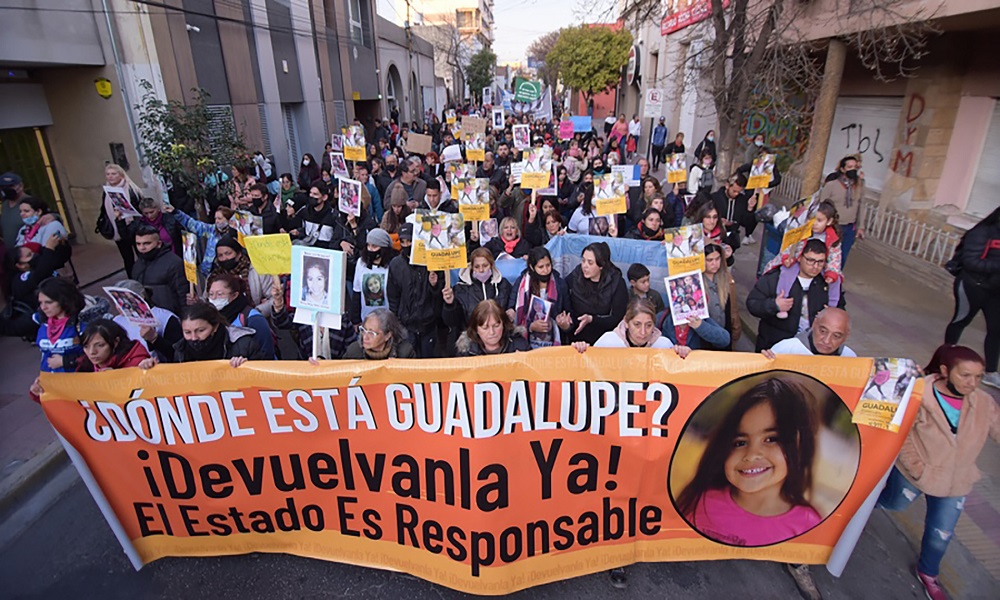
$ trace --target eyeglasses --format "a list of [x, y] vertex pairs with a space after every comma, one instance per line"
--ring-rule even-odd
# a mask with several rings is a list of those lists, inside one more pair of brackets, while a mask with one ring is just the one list
[[376, 337], [382, 333], [382, 332], [365, 328], [364, 326], [359, 326], [359, 333], [366, 337]]
[[810, 266], [820, 266], [826, 263], [826, 257], [819, 259], [812, 259], [804, 256], [800, 258], [803, 262]]

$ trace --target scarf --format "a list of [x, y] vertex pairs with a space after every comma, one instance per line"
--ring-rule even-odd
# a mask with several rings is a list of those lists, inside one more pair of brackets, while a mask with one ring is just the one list
[[[530, 324], [527, 323], [527, 313], [532, 296], [531, 287], [532, 273], [529, 268], [522, 276], [517, 291], [515, 309], [516, 316], [515, 325], [528, 328]], [[554, 304], [558, 298], [554, 272], [547, 283], [544, 299]], [[552, 338], [551, 343], [554, 347], [560, 345], [560, 339], [558, 327], [554, 320], [554, 316], [550, 314], [550, 323], [552, 327], [549, 334]], [[530, 341], [532, 336], [536, 336], [544, 334], [534, 334], [527, 330], [526, 335]]]
[[845, 177], [841, 177], [840, 180], [842, 184], [845, 188], [845, 208], [851, 208], [853, 197], [852, 199], [853, 184], [850, 180]]
[[[223, 326], [219, 326], [217, 330], [207, 339], [201, 342], [191, 342], [185, 339], [183, 341], [183, 346], [185, 362], [212, 360], [221, 359], [225, 358], [225, 341], [228, 336], [228, 332], [227, 328]], [[197, 344], [193, 348], [193, 344]]]
[[49, 341], [55, 344], [63, 333], [69, 321], [68, 315], [60, 318], [48, 318], [47, 323], [47, 337]]
[[289, 190], [281, 189], [281, 199], [282, 205], [293, 199], [294, 196], [298, 191], [296, 184], [293, 183]]
[[41, 226], [40, 220], [30, 226], [26, 226], [26, 230], [24, 234], [24, 242], [26, 243], [32, 241], [34, 237], [37, 233]]
[[[219, 311], [229, 324], [234, 324], [244, 310], [250, 308], [250, 304], [245, 294], [241, 293], [233, 300]], [[240, 323], [241, 327], [247, 325]]]
[[240, 291], [247, 292], [249, 287], [248, 283], [249, 271], [251, 266], [251, 262], [248, 256], [245, 252], [241, 252], [237, 258], [237, 265], [231, 270], [227, 270], [221, 267], [217, 261], [212, 263], [212, 267], [210, 272], [210, 276], [222, 273], [228, 273], [236, 276], [243, 280], [245, 289]]
[[169, 234], [164, 225], [164, 217], [163, 213], [159, 213], [156, 219], [152, 220], [149, 220], [144, 217], [142, 219], [144, 222], [154, 227], [158, 230], [159, 236], [164, 246], [171, 249], [173, 248], [173, 242]]
[[646, 228], [643, 222], [640, 222], [637, 226], [641, 239], [648, 240], [662, 241], [664, 238], [664, 234], [662, 228], [654, 231]]
[[367, 359], [374, 360], [383, 360], [388, 358], [394, 349], [393, 343], [388, 339], [383, 350], [379, 351], [364, 349], [364, 353]]
[[504, 247], [504, 251], [508, 254], [512, 254], [515, 248], [520, 241], [521, 237], [517, 237], [512, 240], [502, 240]]

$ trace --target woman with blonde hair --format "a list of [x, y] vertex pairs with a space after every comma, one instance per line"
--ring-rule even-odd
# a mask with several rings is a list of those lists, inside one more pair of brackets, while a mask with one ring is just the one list
[[[102, 211], [107, 218], [108, 228], [102, 227], [103, 218], [98, 219], [98, 232], [104, 237], [115, 241], [123, 261], [126, 274], [130, 279], [135, 261], [134, 248], [134, 240], [127, 231], [134, 217], [123, 214], [113, 206], [111, 199], [106, 192], [103, 197]], [[119, 165], [112, 163], [106, 165], [104, 170], [106, 186], [122, 189], [126, 191], [130, 204], [138, 211], [139, 204], [143, 196], [139, 186], [133, 182], [124, 169]]]

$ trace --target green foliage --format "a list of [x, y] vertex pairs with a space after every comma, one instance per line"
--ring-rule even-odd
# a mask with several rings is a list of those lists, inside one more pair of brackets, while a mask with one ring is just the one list
[[195, 90], [195, 102], [189, 106], [177, 101], [164, 102], [156, 96], [150, 83], [144, 79], [140, 84], [144, 91], [140, 104], [136, 106], [139, 116], [137, 126], [145, 162], [158, 175], [165, 179], [169, 178], [186, 189], [189, 195], [197, 200], [204, 200], [216, 178], [209, 178], [222, 166], [248, 162], [246, 144], [231, 122], [213, 123], [206, 102], [208, 95], [203, 89]]
[[633, 42], [631, 34], [627, 30], [612, 31], [609, 27], [582, 25], [561, 30], [559, 37], [551, 51], [546, 56], [547, 66], [558, 73], [559, 77], [566, 86], [582, 92], [589, 98], [618, 84], [621, 78], [622, 67], [627, 63], [629, 50]]
[[466, 68], [466, 79], [468, 83], [470, 92], [470, 96], [476, 97], [480, 94], [482, 89], [492, 85], [494, 79], [497, 57], [488, 47], [485, 47], [471, 57], [469, 65]]

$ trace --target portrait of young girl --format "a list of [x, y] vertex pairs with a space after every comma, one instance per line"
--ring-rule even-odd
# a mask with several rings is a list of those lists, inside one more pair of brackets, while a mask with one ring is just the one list
[[803, 534], [821, 523], [845, 497], [856, 473], [860, 450], [856, 427], [850, 423], [850, 411], [828, 387], [804, 375], [787, 372], [766, 372], [732, 382], [708, 398], [693, 416], [691, 426], [684, 432], [672, 465], [670, 486], [677, 510], [694, 529], [711, 540], [734, 546], [763, 546], [782, 542]]

